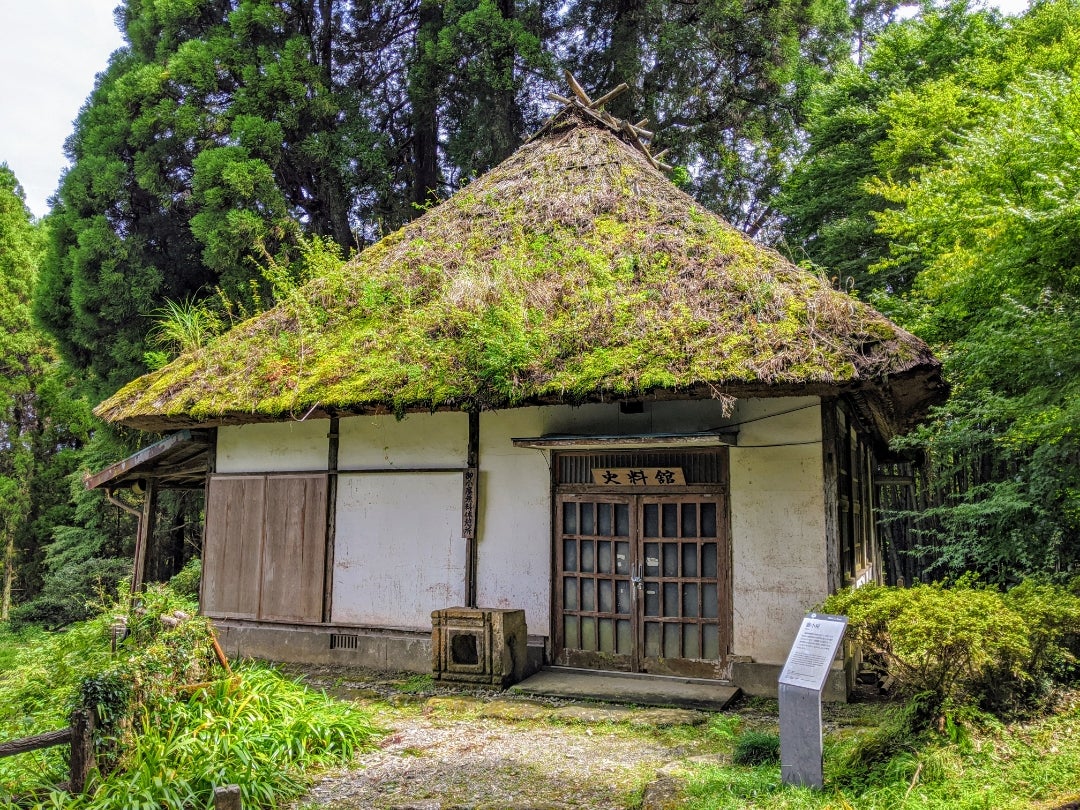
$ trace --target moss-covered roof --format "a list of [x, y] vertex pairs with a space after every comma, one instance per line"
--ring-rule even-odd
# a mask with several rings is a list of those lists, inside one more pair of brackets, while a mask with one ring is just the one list
[[281, 419], [317, 414], [512, 407], [538, 403], [599, 401], [643, 397], [769, 396], [859, 390], [872, 392], [886, 421], [899, 426], [940, 396], [940, 367], [926, 345], [871, 308], [751, 241], [675, 187], [643, 153], [575, 109], [567, 108], [542, 133], [497, 167], [405, 227], [363, 251], [340, 271], [308, 282], [293, 299], [239, 325], [210, 344], [128, 384], [95, 411], [106, 420], [148, 430]]

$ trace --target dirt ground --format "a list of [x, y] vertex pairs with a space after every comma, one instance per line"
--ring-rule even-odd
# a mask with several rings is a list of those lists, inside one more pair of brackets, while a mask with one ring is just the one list
[[[710, 714], [696, 711], [526, 699], [499, 692], [435, 690], [427, 678], [394, 679], [325, 672], [305, 674], [306, 681], [340, 698], [355, 700], [372, 712], [375, 722], [388, 732], [375, 751], [359, 756], [352, 766], [325, 773], [306, 795], [292, 806], [296, 810], [319, 807], [340, 810], [559, 810], [565, 808], [666, 810], [679, 807], [678, 789], [691, 762], [722, 761], [729, 749]], [[761, 722], [773, 722], [766, 711]]]

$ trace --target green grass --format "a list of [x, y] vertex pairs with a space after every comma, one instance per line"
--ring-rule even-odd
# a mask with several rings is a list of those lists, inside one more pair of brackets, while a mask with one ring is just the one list
[[1080, 784], [1080, 711], [1074, 709], [1033, 722], [1006, 726], [991, 722], [980, 728], [969, 728], [959, 742], [951, 742], [946, 735], [932, 736], [862, 773], [851, 767], [849, 755], [861, 738], [875, 729], [846, 730], [827, 736], [825, 750], [825, 788], [821, 791], [783, 786], [778, 766], [741, 767], [728, 765], [695, 766], [691, 769], [684, 805], [687, 810], [788, 810], [853, 808], [857, 810], [1006, 810], [1013, 808], [1053, 807], [1078, 798], [1077, 788]]
[[311, 772], [348, 761], [378, 736], [368, 712], [308, 688], [271, 667], [248, 663], [236, 668], [234, 677], [227, 677], [213, 656], [208, 623], [196, 616], [171, 629], [157, 619], [178, 609], [194, 614], [193, 606], [157, 585], [143, 597], [145, 611], [130, 614], [132, 637], [114, 654], [110, 649], [109, 628], [115, 608], [62, 634], [31, 632], [16, 634], [0, 626], [0, 741], [64, 728], [75, 705], [95, 706], [106, 719], [98, 729], [96, 745], [103, 771], [83, 797], [72, 797], [55, 789], [67, 776], [66, 746], [0, 759], [0, 807], [62, 807], [84, 810], [211, 807], [214, 786], [239, 784], [245, 808], [278, 806], [302, 793]]

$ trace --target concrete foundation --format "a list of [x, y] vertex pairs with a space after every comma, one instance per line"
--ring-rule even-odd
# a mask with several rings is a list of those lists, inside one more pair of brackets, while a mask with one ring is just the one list
[[[215, 619], [213, 623], [222, 647], [228, 656], [236, 658], [251, 658], [276, 662], [363, 668], [389, 672], [431, 673], [432, 669], [432, 636], [430, 632], [398, 631], [359, 627], [274, 624]], [[529, 637], [525, 665], [516, 669], [521, 678], [539, 670], [546, 663], [544, 637]]]
[[[755, 662], [735, 661], [731, 668], [731, 682], [739, 687], [747, 695], [778, 698], [778, 679], [784, 665], [765, 664]], [[844, 703], [848, 701], [848, 672], [837, 662], [831, 670], [822, 693], [822, 700], [826, 702], [839, 702]]]

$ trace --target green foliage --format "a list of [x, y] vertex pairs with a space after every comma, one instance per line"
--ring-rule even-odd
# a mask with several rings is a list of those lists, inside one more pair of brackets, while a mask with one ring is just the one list
[[947, 715], [967, 707], [979, 707], [1005, 713], [1016, 710], [1045, 695], [1046, 688], [1056, 678], [1070, 678], [1073, 656], [1069, 648], [1080, 631], [1080, 598], [1065, 588], [1028, 582], [1008, 592], [977, 586], [971, 578], [951, 586], [920, 584], [908, 589], [872, 585], [836, 593], [821, 606], [824, 611], [849, 616], [848, 637], [862, 647], [864, 653], [883, 664], [903, 695], [917, 696], [918, 715], [928, 726], [939, 714]]
[[735, 741], [732, 757], [732, 762], [737, 765], [746, 766], [772, 765], [780, 763], [780, 739], [778, 734], [759, 731], [749, 731], [740, 735]]
[[181, 570], [169, 580], [169, 587], [181, 596], [191, 599], [199, 598], [202, 567], [200, 557], [192, 557]]
[[[229, 679], [216, 664], [206, 619], [187, 618], [195, 607], [166, 588], [153, 585], [135, 606], [111, 605], [100, 616], [71, 628], [64, 636], [35, 634], [14, 637], [0, 630], [0, 654], [13, 666], [0, 670], [0, 739], [62, 727], [72, 706], [92, 707], [100, 716], [96, 745], [103, 773], [84, 797], [69, 797], [55, 791], [48, 801], [74, 808], [210, 807], [214, 787], [232, 783], [240, 785], [245, 806], [275, 806], [298, 795], [305, 781], [303, 770], [342, 763], [369, 744], [375, 733], [367, 717], [348, 704], [336, 702], [264, 666], [244, 665]], [[67, 765], [57, 753], [44, 753], [0, 760], [0, 796], [24, 795], [31, 791], [53, 791]], [[128, 616], [131, 633], [115, 654], [110, 653], [109, 626], [116, 612]]]

